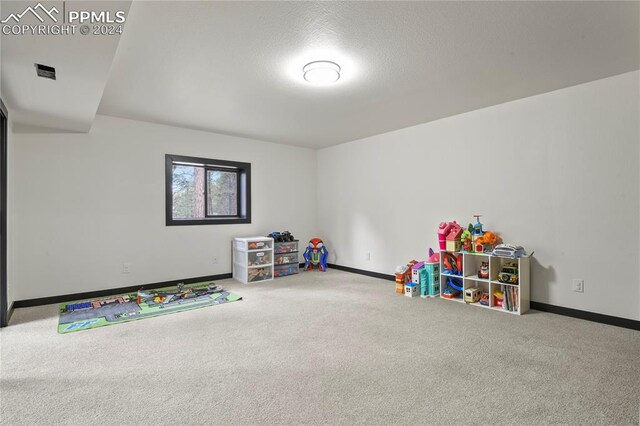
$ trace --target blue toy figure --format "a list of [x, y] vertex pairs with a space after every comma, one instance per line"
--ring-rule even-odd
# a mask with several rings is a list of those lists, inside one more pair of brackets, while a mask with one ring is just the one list
[[314, 266], [318, 266], [319, 271], [325, 272], [327, 268], [327, 264], [328, 252], [322, 240], [318, 238], [314, 238], [309, 241], [309, 244], [306, 249], [303, 256], [306, 262], [305, 265], [305, 270], [312, 270]]
[[474, 216], [478, 222], [473, 225], [473, 234], [472, 232], [474, 243], [476, 238], [481, 236], [484, 234], [483, 227], [483, 226], [479, 219], [482, 215], [474, 215]]

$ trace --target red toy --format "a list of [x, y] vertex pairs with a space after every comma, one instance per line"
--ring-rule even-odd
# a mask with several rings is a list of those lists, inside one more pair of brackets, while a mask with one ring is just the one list
[[322, 240], [318, 238], [314, 238], [309, 241], [309, 244], [306, 249], [303, 255], [305, 259], [305, 270], [307, 271], [312, 270], [313, 266], [318, 266], [319, 271], [326, 272], [327, 266], [328, 252]]
[[485, 279], [489, 278], [489, 264], [490, 263], [482, 261], [480, 269], [478, 272], [478, 277], [481, 278]]
[[454, 221], [451, 225], [448, 233], [446, 236], [446, 250], [452, 252], [461, 250], [461, 236], [463, 232], [462, 227]]
[[456, 254], [447, 252], [443, 252], [444, 256], [443, 260], [444, 266], [444, 272], [447, 274], [462, 275], [462, 254]]
[[446, 237], [451, 227], [451, 223], [443, 222], [441, 224], [440, 222], [438, 229], [438, 233], [439, 245], [441, 250], [445, 250], [446, 248]]

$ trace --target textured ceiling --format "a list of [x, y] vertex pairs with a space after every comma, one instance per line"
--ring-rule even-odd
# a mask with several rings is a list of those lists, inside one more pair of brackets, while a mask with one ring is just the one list
[[[309, 147], [322, 147], [344, 142], [640, 68], [639, 63], [639, 3], [557, 2], [260, 2], [136, 2], [132, 6], [127, 30], [123, 36], [99, 110], [105, 114], [208, 130]], [[301, 69], [309, 60], [328, 59], [338, 62], [344, 71], [340, 82], [330, 87], [314, 87], [303, 81]]]
[[[640, 69], [640, 2], [179, 2], [133, 2], [107, 79], [102, 60], [111, 60], [110, 46], [105, 49], [88, 47], [67, 56], [58, 49], [43, 49], [53, 59], [57, 53], [60, 66], [74, 66], [85, 55], [101, 65], [99, 73], [81, 67], [71, 76], [79, 82], [92, 81], [92, 89], [68, 89], [67, 98], [88, 93], [102, 93], [98, 112], [103, 114], [243, 136], [282, 143], [319, 148], [401, 128], [492, 105], [614, 75]], [[336, 61], [342, 68], [342, 77], [336, 85], [315, 88], [302, 79], [302, 67], [308, 62], [322, 59]], [[31, 109], [46, 112], [52, 105], [39, 105], [37, 99], [18, 92], [8, 104], [28, 105]], [[76, 113], [84, 124], [95, 111], [79, 101]], [[11, 88], [18, 75], [2, 76], [3, 86]], [[12, 63], [21, 55], [10, 45]], [[32, 57], [19, 57], [26, 64], [35, 62]], [[3, 36], [2, 55], [4, 62], [6, 41]], [[24, 118], [38, 122], [37, 115]]]
[[[120, 38], [118, 34], [106, 36], [92, 35], [1, 35], [0, 82], [3, 100], [11, 110], [11, 118], [19, 127], [36, 126], [45, 131], [60, 131], [87, 132], [91, 128]], [[131, 1], [76, 1], [68, 7], [80, 10], [128, 11]], [[19, 14], [37, 1], [2, 1], [1, 16], [5, 19], [10, 13]], [[36, 76], [35, 62], [56, 67], [57, 81], [47, 80]], [[37, 25], [41, 23], [33, 15], [27, 14], [19, 23], [23, 25]], [[64, 10], [62, 1], [43, 2], [49, 8], [55, 7], [60, 11]], [[47, 19], [44, 24], [53, 23]]]

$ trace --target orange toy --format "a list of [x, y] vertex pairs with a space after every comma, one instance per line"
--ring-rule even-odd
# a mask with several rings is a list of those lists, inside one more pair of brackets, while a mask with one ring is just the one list
[[490, 231], [487, 231], [481, 236], [476, 239], [476, 246], [475, 248], [476, 252], [483, 252], [486, 245], [487, 246], [495, 246], [500, 240], [499, 236], [494, 233]]

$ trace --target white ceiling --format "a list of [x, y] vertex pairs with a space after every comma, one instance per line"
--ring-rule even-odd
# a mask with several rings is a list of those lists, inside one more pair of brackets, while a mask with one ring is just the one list
[[[66, 131], [89, 132], [97, 110], [120, 37], [116, 35], [102, 36], [77, 34], [73, 35], [1, 35], [1, 84], [3, 100], [11, 110], [11, 119], [20, 127], [37, 126], [43, 131]], [[113, 1], [107, 2], [79, 1], [72, 4], [73, 10], [91, 10], [128, 11], [131, 1]], [[35, 6], [39, 1], [2, 1], [1, 14], [3, 19], [11, 13], [22, 13], [27, 6]], [[39, 63], [56, 68], [57, 81], [37, 77], [34, 63]], [[27, 15], [18, 23], [32, 25], [41, 24], [33, 15]], [[60, 13], [63, 9], [63, 1], [44, 1], [47, 8], [56, 7]], [[50, 20], [43, 24], [53, 24]]]
[[[324, 147], [633, 70], [640, 69], [640, 2], [613, 2], [158, 2], [136, 1], [131, 7], [108, 78], [83, 68], [69, 69], [69, 79], [80, 82], [92, 79], [95, 91], [104, 89], [98, 111], [102, 114], [219, 132], [308, 147]], [[49, 98], [12, 88], [25, 77], [12, 70], [18, 61], [33, 67], [32, 46], [24, 49], [9, 45], [11, 54], [6, 55], [7, 37], [2, 38], [3, 95], [10, 87], [9, 107], [52, 113]], [[307, 62], [324, 59], [335, 61], [342, 67], [342, 79], [330, 87], [314, 87], [302, 80], [302, 68]], [[84, 50], [103, 68], [113, 46]], [[84, 103], [68, 113], [84, 124], [96, 112]], [[78, 59], [47, 48], [58, 68]], [[57, 99], [58, 104], [68, 103], [66, 97]]]

